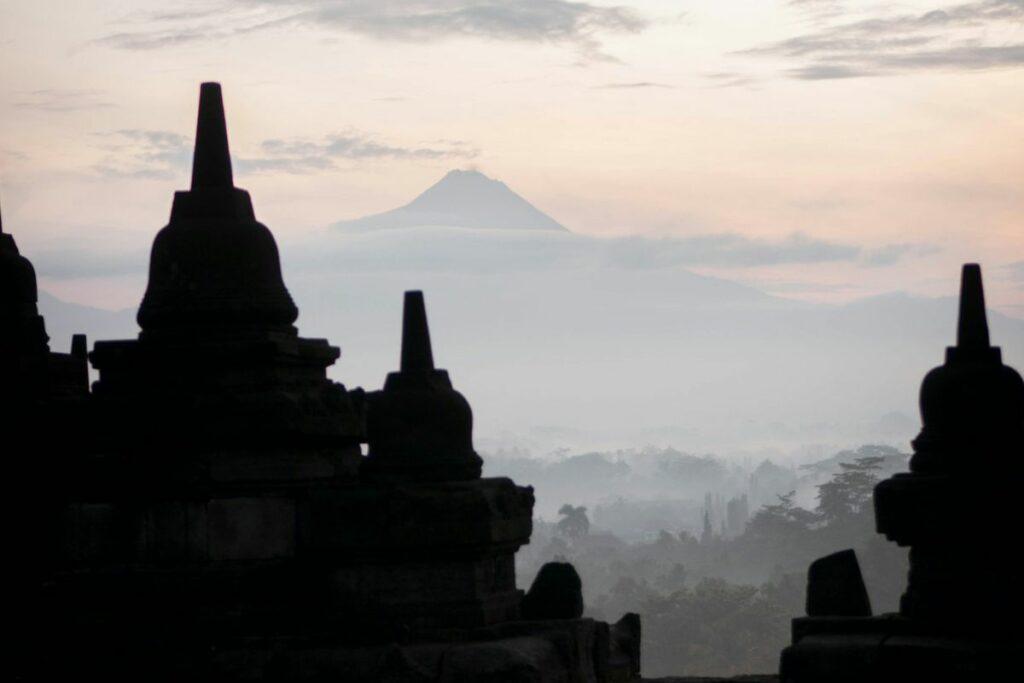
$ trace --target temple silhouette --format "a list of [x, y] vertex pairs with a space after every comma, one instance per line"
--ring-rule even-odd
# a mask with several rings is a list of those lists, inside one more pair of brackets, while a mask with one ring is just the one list
[[[533, 490], [505, 478], [481, 478], [481, 460], [473, 448], [471, 407], [443, 370], [434, 367], [423, 294], [406, 292], [400, 366], [378, 391], [350, 390], [325, 375], [341, 352], [325, 340], [301, 338], [294, 324], [299, 313], [283, 281], [276, 240], [255, 217], [250, 195], [234, 186], [220, 85], [206, 82], [201, 88], [191, 187], [175, 194], [169, 222], [154, 238], [147, 289], [138, 311], [138, 339], [96, 342], [87, 359], [85, 338], [75, 337], [69, 354], [53, 352], [37, 309], [36, 274], [8, 234], [0, 233], [0, 434], [15, 469], [4, 518], [18, 561], [9, 595], [18, 629], [13, 663], [17, 680], [55, 680], [66, 675], [102, 680], [468, 681], [626, 681], [639, 671], [639, 623], [634, 614], [613, 625], [582, 617], [579, 582], [541, 580], [540, 593], [555, 596], [554, 609], [522, 609], [524, 594], [515, 584], [514, 554], [532, 534]], [[88, 361], [99, 374], [89, 391]]]
[[887, 539], [909, 549], [910, 571], [898, 614], [873, 615], [854, 552], [845, 551], [816, 560], [808, 573], [807, 616], [793, 621], [793, 644], [781, 654], [782, 681], [1001, 681], [1019, 668], [1024, 640], [1021, 618], [1024, 593], [1011, 539], [1019, 536], [1019, 491], [1024, 465], [1019, 455], [1024, 438], [1024, 382], [1015, 369], [1002, 364], [1000, 348], [990, 345], [980, 266], [970, 264], [963, 266], [956, 346], [947, 348], [945, 364], [928, 372], [920, 388], [922, 429], [913, 442], [910, 470], [878, 483], [874, 492], [876, 527]]
[[[3, 527], [9, 542], [7, 600], [14, 630], [9, 666], [16, 680], [51, 680], [68, 676], [111, 681], [425, 681], [608, 682], [636, 680], [640, 674], [640, 621], [634, 613], [611, 625], [584, 617], [580, 579], [572, 565], [555, 561], [542, 568], [528, 594], [517, 587], [513, 556], [532, 534], [533, 490], [505, 478], [482, 478], [470, 405], [434, 361], [423, 293], [405, 292], [400, 364], [379, 390], [350, 389], [326, 377], [341, 351], [326, 340], [299, 337], [298, 310], [285, 285], [274, 235], [256, 219], [249, 193], [234, 186], [220, 86], [202, 84], [190, 188], [174, 195], [169, 223], [155, 237], [136, 339], [94, 343], [76, 334], [67, 353], [53, 351], [38, 309], [35, 271], [0, 222], [0, 436], [9, 473]], [[1024, 591], [1010, 542], [1017, 530], [1024, 435], [1024, 383], [989, 342], [980, 267], [967, 264], [963, 274], [957, 342], [921, 388], [922, 427], [908, 471], [884, 481], [875, 488], [876, 528], [890, 540], [910, 548], [911, 570], [899, 614], [874, 615], [852, 550], [819, 559], [808, 570], [807, 615], [793, 620], [793, 644], [781, 653], [781, 681], [992, 681], [1019, 662]], [[89, 363], [99, 377], [89, 384]]]

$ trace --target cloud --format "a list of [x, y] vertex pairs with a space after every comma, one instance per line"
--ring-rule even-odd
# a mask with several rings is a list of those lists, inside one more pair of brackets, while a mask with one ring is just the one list
[[853, 284], [788, 281], [774, 281], [759, 285], [754, 283], [759, 288], [774, 294], [830, 294], [852, 292], [856, 292], [858, 287]]
[[672, 88], [673, 86], [662, 83], [643, 81], [637, 82], [622, 82], [610, 83], [594, 86], [593, 89], [633, 89], [656, 88]]
[[103, 37], [97, 42], [121, 49], [135, 50], [156, 49], [200, 41], [219, 40], [249, 33], [278, 28], [310, 27], [356, 34], [382, 40], [409, 42], [431, 42], [460, 37], [473, 37], [504, 41], [571, 45], [587, 59], [606, 59], [599, 36], [609, 33], [635, 33], [647, 28], [648, 22], [633, 11], [617, 6], [604, 6], [566, 0], [246, 0], [212, 15], [205, 12], [162, 13], [150, 15], [150, 28], [124, 31]]
[[655, 239], [635, 237], [619, 238], [612, 241], [608, 253], [611, 262], [620, 266], [646, 268], [680, 265], [688, 266], [749, 267], [770, 265], [854, 261], [862, 255], [862, 250], [854, 246], [809, 237], [801, 233], [794, 233], [780, 240], [762, 240], [731, 233], [722, 233], [680, 238]]
[[[866, 266], [884, 266], [935, 252], [934, 248], [920, 245], [894, 245], [873, 249], [819, 239], [797, 233], [778, 239], [759, 239], [733, 233], [657, 238], [635, 236], [611, 238], [595, 238], [573, 233], [459, 228], [427, 227], [384, 230], [356, 234], [331, 231], [299, 242], [285, 241], [280, 245], [289, 273], [296, 275], [331, 272], [410, 272], [482, 273], [650, 270], [708, 267], [739, 270], [764, 266], [844, 262]], [[144, 274], [149, 258], [143, 249], [133, 251], [110, 249], [106, 244], [82, 242], [72, 247], [39, 251], [33, 257], [39, 271], [52, 281]], [[1024, 265], [1019, 269], [1024, 279]]]
[[14, 161], [25, 161], [29, 159], [29, 156], [19, 151], [7, 148], [0, 148], [0, 157]]
[[355, 234], [334, 232], [309, 244], [287, 249], [297, 265], [310, 270], [380, 271], [484, 272], [573, 270], [578, 269], [648, 270], [701, 267], [740, 269], [767, 266], [847, 262], [864, 266], [885, 266], [933, 252], [932, 248], [915, 245], [891, 245], [875, 249], [814, 238], [797, 232], [780, 239], [759, 239], [733, 233], [657, 238], [638, 236], [607, 238], [594, 238], [572, 233], [460, 228], [425, 227], [384, 230]]
[[[781, 58], [802, 63], [785, 71], [790, 77], [807, 80], [825, 80], [898, 74], [925, 70], [972, 71], [1024, 66], [1024, 0], [978, 0], [938, 8], [922, 13], [869, 16], [850, 21], [849, 12], [826, 17], [817, 30], [744, 51], [740, 54]], [[803, 2], [802, 7], [818, 4]]]
[[112, 107], [112, 103], [104, 99], [102, 91], [77, 89], [39, 89], [15, 92], [12, 104], [14, 108], [51, 112], [69, 112]]
[[189, 138], [175, 133], [166, 131], [135, 129], [126, 129], [99, 135], [106, 156], [92, 168], [102, 175], [110, 177], [128, 177], [158, 179], [169, 179], [177, 176], [189, 168], [192, 156], [192, 144]]
[[804, 80], [832, 80], [850, 78], [856, 78], [873, 74], [869, 71], [865, 70], [858, 70], [847, 66], [826, 64], [814, 64], [807, 66], [788, 70], [787, 74], [793, 77]]
[[[258, 156], [240, 156], [233, 153], [233, 167], [240, 173], [283, 173], [302, 174], [334, 169], [340, 160], [360, 161], [375, 160], [431, 160], [452, 158], [471, 159], [479, 154], [478, 150], [465, 142], [440, 140], [417, 146], [400, 146], [380, 141], [367, 134], [352, 130], [326, 136], [319, 141], [271, 139], [262, 142]], [[104, 157], [92, 170], [108, 177], [128, 177], [152, 179], [170, 179], [185, 176], [191, 167], [193, 144], [191, 138], [167, 131], [126, 129], [100, 135]]]
[[432, 160], [452, 158], [471, 159], [479, 154], [478, 150], [464, 142], [441, 140], [418, 146], [399, 146], [379, 141], [357, 131], [329, 135], [319, 141], [271, 139], [263, 142], [261, 148], [263, 153], [261, 157], [236, 159], [236, 166], [240, 172], [268, 172], [307, 173], [335, 168], [337, 160], [365, 161], [370, 160]]
[[887, 245], [877, 248], [864, 251], [861, 258], [861, 264], [868, 266], [886, 266], [893, 265], [909, 257], [923, 257], [935, 254], [941, 251], [937, 246], [926, 244], [902, 243], [898, 244]]
[[787, 0], [786, 4], [795, 8], [802, 13], [820, 21], [826, 20], [840, 16], [846, 11], [846, 3], [842, 0]]
[[1024, 261], [1016, 261], [1003, 266], [1003, 268], [1007, 273], [1010, 280], [1024, 284]]
[[714, 82], [714, 87], [736, 87], [750, 85], [757, 83], [759, 79], [750, 75], [737, 72], [718, 72], [714, 73], [705, 74], [705, 78]]

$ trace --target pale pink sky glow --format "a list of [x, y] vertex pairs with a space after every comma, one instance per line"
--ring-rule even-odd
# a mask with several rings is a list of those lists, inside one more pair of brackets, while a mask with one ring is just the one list
[[[258, 214], [284, 245], [314, 240], [330, 223], [402, 205], [452, 168], [476, 168], [502, 181], [575, 232], [595, 236], [688, 237], [727, 234], [773, 243], [805, 239], [848, 247], [849, 258], [792, 264], [689, 264], [691, 269], [743, 282], [781, 296], [836, 303], [889, 291], [941, 296], [955, 291], [957, 267], [964, 260], [983, 263], [991, 305], [1024, 317], [1024, 101], [1024, 6], [1008, 0], [921, 0], [898, 5], [844, 2], [579, 2], [483, 3], [466, 0], [407, 0], [386, 3], [252, 0], [178, 3], [53, 1], [45, 3], [9, 1], [0, 6], [0, 195], [5, 221], [27, 254], [62, 249], [143, 254], [167, 215], [173, 190], [186, 187], [198, 82], [218, 79], [224, 86], [237, 183], [252, 192]], [[81, 277], [39, 269], [42, 286], [60, 297], [110, 308], [134, 305], [144, 279], [112, 268]]]

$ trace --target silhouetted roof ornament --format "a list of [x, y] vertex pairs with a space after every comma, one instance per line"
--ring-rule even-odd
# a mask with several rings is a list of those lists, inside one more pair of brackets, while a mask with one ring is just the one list
[[910, 464], [914, 471], [924, 471], [981, 468], [981, 463], [957, 465], [956, 457], [1003, 457], [1005, 448], [1012, 444], [1019, 446], [1024, 438], [1024, 382], [1013, 368], [1003, 365], [1000, 349], [990, 345], [980, 265], [965, 264], [962, 273], [957, 345], [947, 348], [945, 364], [930, 371], [922, 383], [920, 400], [923, 428], [914, 443], [916, 453]]
[[13, 236], [3, 231], [2, 215], [0, 215], [0, 310], [7, 314], [36, 315], [36, 305], [38, 297], [36, 273], [30, 261], [20, 254]]
[[405, 293], [400, 368], [400, 372], [406, 374], [430, 373], [435, 371], [428, 325], [426, 317], [424, 298], [421, 291], [410, 291]]
[[201, 85], [196, 137], [193, 158], [191, 189], [195, 191], [210, 188], [234, 188], [226, 125], [226, 120], [220, 86], [216, 83], [203, 83]]
[[379, 480], [412, 481], [448, 481], [480, 478], [482, 462], [472, 446], [472, 411], [466, 399], [452, 387], [447, 371], [434, 367], [423, 295], [421, 291], [407, 291], [405, 295], [400, 371], [388, 374], [383, 390], [370, 395], [367, 417], [368, 455], [361, 471]]
[[288, 327], [296, 320], [298, 312], [283, 282], [277, 245], [270, 231], [255, 219], [250, 196], [246, 191], [234, 187], [220, 84], [204, 82], [201, 87], [191, 190], [175, 193], [170, 222], [155, 238], [151, 257], [148, 287], [137, 317], [144, 335], [169, 332], [212, 331], [223, 329]]
[[993, 350], [998, 354], [998, 349], [992, 349], [990, 345], [989, 334], [980, 266], [976, 264], [964, 264], [962, 272], [961, 292], [959, 306], [959, 317], [957, 335], [957, 346], [950, 352], [954, 355], [967, 353], [982, 355], [992, 355], [992, 359], [999, 360], [998, 356], [991, 354]]

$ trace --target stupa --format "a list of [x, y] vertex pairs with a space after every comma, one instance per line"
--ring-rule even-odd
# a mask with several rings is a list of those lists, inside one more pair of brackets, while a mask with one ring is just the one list
[[100, 376], [93, 389], [96, 399], [108, 407], [106, 413], [120, 422], [130, 413], [132, 421], [111, 431], [133, 430], [135, 439], [119, 437], [110, 447], [125, 454], [143, 449], [151, 469], [156, 451], [166, 454], [169, 466], [180, 476], [181, 460], [192, 460], [195, 474], [223, 483], [258, 478], [286, 480], [317, 480], [355, 476], [362, 430], [361, 395], [328, 380], [325, 371], [340, 357], [340, 350], [321, 339], [302, 339], [293, 325], [299, 313], [284, 284], [276, 242], [268, 228], [256, 221], [249, 193], [234, 187], [221, 91], [215, 82], [201, 87], [191, 189], [175, 194], [169, 224], [158, 233], [152, 247], [149, 282], [137, 316], [141, 331], [137, 340], [97, 343], [90, 357]]
[[877, 484], [874, 495], [877, 530], [890, 540], [910, 549], [910, 572], [898, 614], [871, 616], [855, 556], [849, 551], [817, 561], [809, 575], [808, 616], [793, 621], [793, 645], [782, 653], [781, 674], [782, 681], [998, 681], [1017, 668], [1024, 649], [1024, 630], [1020, 617], [1024, 603], [1018, 560], [1014, 559], [1011, 544], [1019, 529], [1019, 503], [1016, 498], [1024, 480], [1024, 463], [1018, 455], [1024, 440], [1024, 383], [1015, 369], [1002, 364], [1000, 349], [990, 345], [980, 267], [971, 263], [963, 267], [957, 345], [947, 349], [945, 364], [928, 372], [921, 387], [920, 404], [923, 426], [916, 440], [909, 470]]
[[15, 414], [34, 402], [58, 396], [84, 396], [88, 389], [88, 373], [85, 336], [77, 335], [72, 339], [70, 353], [51, 352], [43, 317], [39, 314], [36, 272], [30, 261], [21, 255], [13, 236], [4, 231], [3, 220], [0, 214], [0, 403], [6, 418], [13, 419], [12, 410]]

